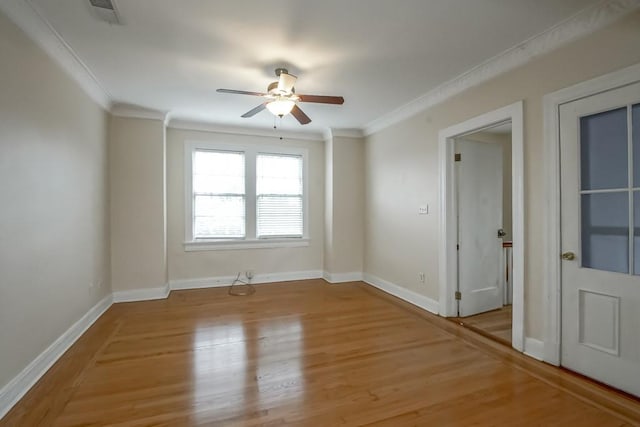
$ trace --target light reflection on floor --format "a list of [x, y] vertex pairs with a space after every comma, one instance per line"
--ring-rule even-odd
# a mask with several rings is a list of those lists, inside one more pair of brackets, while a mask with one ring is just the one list
[[[243, 322], [241, 318], [220, 324], [205, 324], [197, 326], [193, 342], [193, 364], [192, 368], [193, 386], [192, 402], [194, 407], [207, 408], [196, 415], [195, 421], [206, 422], [210, 415], [216, 414], [219, 419], [221, 413], [226, 413], [229, 419], [251, 407], [255, 412], [286, 404], [293, 404], [304, 399], [304, 378], [302, 374], [302, 351], [304, 344], [304, 328], [298, 316], [288, 316], [257, 322]], [[268, 395], [269, 399], [265, 400], [264, 396]]]
[[[304, 342], [304, 331], [300, 318], [296, 316], [277, 319], [259, 325], [259, 341], [258, 354], [260, 362], [256, 367], [256, 377], [258, 384], [258, 391], [268, 392], [273, 396], [272, 390], [278, 389], [277, 400], [271, 399], [270, 405], [295, 402], [304, 398], [304, 378], [302, 374], [302, 358]], [[274, 346], [280, 351], [285, 347], [287, 355], [286, 359], [281, 358], [275, 360], [269, 357]]]

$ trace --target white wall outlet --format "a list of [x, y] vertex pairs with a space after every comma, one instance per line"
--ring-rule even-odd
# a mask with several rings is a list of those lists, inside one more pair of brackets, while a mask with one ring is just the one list
[[429, 206], [427, 205], [421, 205], [423, 206], [419, 206], [418, 210], [418, 214], [421, 215], [427, 215], [429, 212]]
[[425, 283], [425, 274], [424, 272], [420, 272], [419, 275], [419, 279], [421, 283]]

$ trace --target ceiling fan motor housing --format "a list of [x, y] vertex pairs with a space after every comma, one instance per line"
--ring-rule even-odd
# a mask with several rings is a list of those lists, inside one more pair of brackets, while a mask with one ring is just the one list
[[285, 68], [277, 68], [276, 67], [275, 72], [276, 77], [279, 77], [282, 73], [287, 74], [289, 74], [288, 70]]
[[281, 93], [278, 89], [279, 81], [275, 81], [271, 83], [268, 86], [267, 92], [270, 94], [275, 95], [286, 95], [293, 94], [295, 93], [295, 89], [296, 88], [292, 87], [289, 93], [285, 94]]

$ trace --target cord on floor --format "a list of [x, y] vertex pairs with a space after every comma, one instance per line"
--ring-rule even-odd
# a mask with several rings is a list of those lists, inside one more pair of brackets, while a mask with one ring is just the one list
[[238, 272], [236, 279], [233, 281], [231, 286], [229, 287], [228, 294], [232, 296], [247, 296], [251, 295], [255, 293], [255, 288], [250, 282], [250, 278], [248, 282], [246, 282], [240, 279], [241, 272]]

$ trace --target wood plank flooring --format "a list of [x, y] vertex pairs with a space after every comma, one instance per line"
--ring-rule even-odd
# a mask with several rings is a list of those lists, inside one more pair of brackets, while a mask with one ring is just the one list
[[113, 305], [0, 422], [0, 426], [348, 426], [365, 425], [388, 426], [526, 426], [530, 425], [627, 426], [640, 424], [640, 402], [527, 357], [439, 317], [424, 312], [359, 282], [329, 286], [323, 279], [256, 286], [257, 292], [249, 297], [229, 297], [225, 288], [174, 292], [165, 300]]
[[500, 309], [462, 318], [455, 318], [456, 321], [477, 332], [485, 334], [498, 340], [510, 346], [512, 341], [512, 305], [504, 306]]

